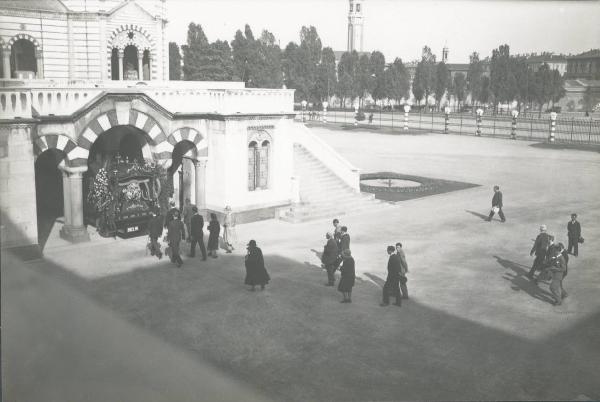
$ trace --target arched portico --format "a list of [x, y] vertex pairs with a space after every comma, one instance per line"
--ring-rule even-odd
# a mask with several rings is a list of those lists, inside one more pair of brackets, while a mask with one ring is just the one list
[[208, 144], [205, 137], [198, 130], [188, 127], [184, 127], [175, 131], [169, 135], [168, 140], [169, 144], [173, 147], [170, 156], [170, 165], [169, 172], [174, 175], [175, 191], [178, 197], [179, 202], [183, 205], [183, 199], [188, 198], [201, 210], [206, 209], [206, 167], [208, 155]]

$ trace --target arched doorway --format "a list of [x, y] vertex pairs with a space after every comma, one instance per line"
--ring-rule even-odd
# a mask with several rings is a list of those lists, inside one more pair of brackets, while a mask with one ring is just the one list
[[174, 197], [178, 207], [182, 207], [186, 198], [190, 199], [192, 203], [196, 203], [196, 199], [195, 184], [196, 180], [195, 173], [195, 165], [197, 157], [195, 144], [187, 139], [176, 144], [172, 153], [172, 163], [167, 173], [173, 176], [174, 192]]
[[[135, 163], [140, 164], [152, 158], [151, 152], [144, 132], [136, 127], [127, 125], [113, 127], [99, 135], [95, 142], [91, 146], [88, 158], [88, 169], [83, 179], [84, 197], [84, 214], [86, 223], [90, 224], [99, 229], [99, 216], [89, 196], [94, 180], [100, 169], [105, 169], [108, 174], [108, 180], [118, 180], [113, 178], [112, 173], [117, 167]], [[118, 187], [111, 181], [111, 191], [117, 191]], [[116, 192], [113, 196], [117, 196]]]
[[58, 167], [61, 161], [65, 159], [66, 155], [62, 151], [55, 149], [48, 149], [39, 155], [35, 163], [35, 176], [36, 196], [38, 239], [39, 246], [43, 248], [46, 243], [54, 225], [58, 218], [64, 216], [64, 206], [63, 183], [62, 173]]
[[11, 51], [10, 65], [11, 67], [12, 78], [19, 78], [19, 76], [26, 78], [36, 78], [38, 72], [37, 67], [35, 48], [34, 44], [30, 41], [26, 39], [19, 39], [12, 44]]

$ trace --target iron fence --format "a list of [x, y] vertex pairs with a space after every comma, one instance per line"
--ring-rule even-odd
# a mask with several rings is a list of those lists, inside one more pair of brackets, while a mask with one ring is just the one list
[[[304, 111], [304, 121], [323, 121], [324, 116], [331, 123], [340, 123], [350, 125], [359, 124], [364, 127], [378, 127], [401, 131], [407, 126], [409, 130], [437, 133], [447, 133], [463, 135], [477, 135], [477, 116], [471, 113], [449, 113], [446, 131], [446, 115], [440, 112], [416, 111], [408, 113], [408, 122], [405, 124], [405, 113], [397, 111], [384, 111], [364, 112], [364, 120], [356, 122], [354, 110], [330, 110], [324, 115], [322, 111]], [[559, 116], [556, 120], [554, 136], [556, 142], [588, 144], [600, 144], [600, 120], [591, 118], [563, 117]], [[529, 114], [527, 117], [518, 116], [516, 120], [515, 138], [526, 140], [548, 140], [551, 132], [551, 121], [549, 116], [536, 117]], [[513, 120], [511, 116], [503, 115], [482, 115], [480, 128], [482, 136], [511, 138]], [[297, 113], [296, 119], [302, 120], [303, 113], [300, 109]]]

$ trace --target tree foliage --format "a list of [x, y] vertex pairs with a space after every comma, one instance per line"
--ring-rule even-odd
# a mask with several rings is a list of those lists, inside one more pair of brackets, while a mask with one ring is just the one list
[[439, 108], [441, 100], [446, 92], [449, 86], [450, 74], [446, 65], [444, 62], [439, 62], [436, 67], [436, 71], [434, 87], [433, 87], [435, 99]]
[[182, 57], [181, 56], [179, 46], [174, 42], [169, 42], [169, 80], [181, 80], [182, 71], [181, 64]]
[[459, 72], [454, 75], [451, 87], [451, 92], [457, 101], [459, 106], [462, 104], [466, 96], [467, 82], [466, 78], [464, 74]]
[[227, 41], [222, 41], [218, 40], [213, 43], [209, 43], [207, 38], [199, 24], [190, 23], [188, 27], [187, 44], [182, 46], [184, 63], [183, 70], [185, 80], [212, 81], [227, 81], [232, 79], [233, 73], [233, 68], [231, 50]]
[[410, 87], [410, 76], [401, 59], [397, 57], [392, 64], [385, 70], [385, 90], [386, 88], [385, 98], [394, 99], [398, 105], [400, 104], [403, 98], [408, 98]]

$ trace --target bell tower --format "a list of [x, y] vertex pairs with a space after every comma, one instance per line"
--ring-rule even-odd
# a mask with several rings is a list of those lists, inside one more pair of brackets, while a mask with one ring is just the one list
[[348, 32], [347, 51], [350, 52], [354, 50], [361, 52], [363, 49], [363, 10], [364, 0], [349, 0], [348, 27]]

